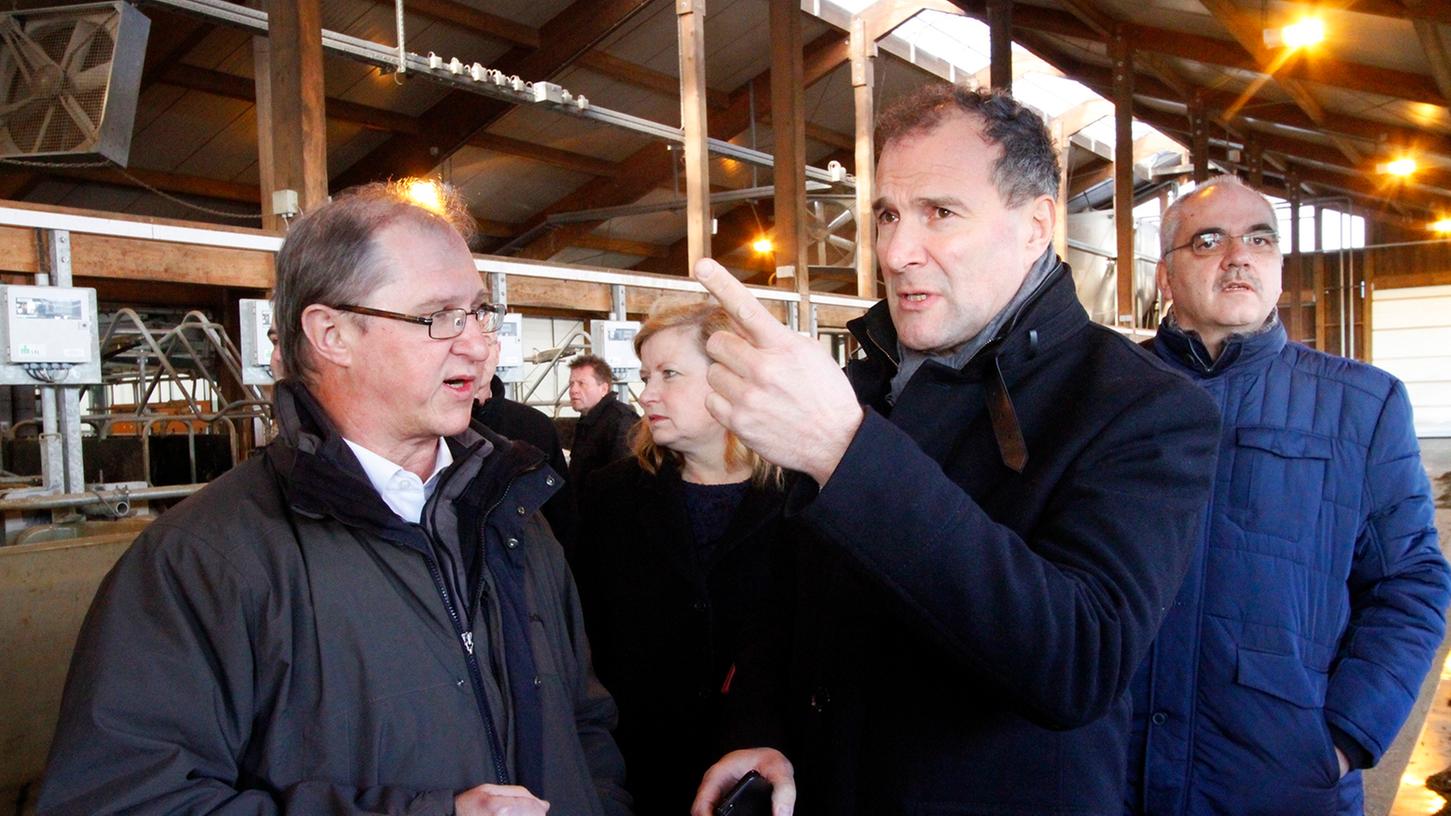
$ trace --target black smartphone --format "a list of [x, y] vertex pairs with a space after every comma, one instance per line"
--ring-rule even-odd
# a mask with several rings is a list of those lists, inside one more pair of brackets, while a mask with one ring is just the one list
[[744, 775], [714, 808], [714, 816], [770, 816], [772, 785], [754, 769]]

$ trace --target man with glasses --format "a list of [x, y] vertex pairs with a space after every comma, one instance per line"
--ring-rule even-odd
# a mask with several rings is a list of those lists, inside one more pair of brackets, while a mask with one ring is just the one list
[[1134, 684], [1135, 724], [1126, 809], [1133, 814], [1359, 814], [1363, 811], [1361, 773], [1382, 756], [1406, 719], [1443, 633], [1449, 571], [1437, 545], [1432, 502], [1402, 383], [1374, 367], [1290, 343], [1277, 313], [1282, 261], [1273, 209], [1264, 197], [1231, 176], [1208, 180], [1170, 206], [1162, 221], [1158, 283], [1171, 307], [1149, 349], [1206, 390], [1220, 407], [1223, 420], [1216, 484], [1188, 576]]
[[295, 222], [278, 254], [275, 313], [285, 377], [275, 388], [278, 440], [151, 524], [106, 578], [82, 627], [39, 805], [41, 814], [125, 812], [457, 814], [627, 814], [622, 761], [610, 735], [616, 710], [592, 674], [577, 597], [559, 546], [536, 511], [562, 483], [540, 452], [469, 422], [481, 368], [495, 356], [502, 307], [491, 303], [460, 229], [472, 221], [455, 201], [438, 214], [401, 198], [393, 185], [374, 184], [342, 195]]

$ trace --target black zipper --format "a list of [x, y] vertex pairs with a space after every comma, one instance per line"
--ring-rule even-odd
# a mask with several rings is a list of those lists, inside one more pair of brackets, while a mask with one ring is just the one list
[[[445, 584], [435, 558], [431, 552], [425, 555], [432, 578], [452, 621], [464, 655], [479, 712], [484, 724], [493, 766], [500, 784], [512, 784], [504, 760], [504, 751], [495, 726], [487, 699], [481, 672], [472, 641], [472, 632], [464, 626]], [[429, 534], [430, 544], [434, 542]]]

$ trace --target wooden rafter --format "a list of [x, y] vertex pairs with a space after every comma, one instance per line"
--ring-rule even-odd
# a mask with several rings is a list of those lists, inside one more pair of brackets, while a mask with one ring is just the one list
[[[1437, 87], [1443, 99], [1451, 99], [1451, 60], [1448, 55], [1445, 43], [1439, 31], [1439, 26], [1436, 22], [1415, 18], [1412, 22], [1430, 68]], [[1407, 5], [1414, 9], [1427, 5], [1421, 0], [1407, 0]]]
[[[524, 48], [537, 49], [541, 44], [540, 30], [453, 0], [408, 0], [405, 7], [408, 12], [436, 21], [446, 23], [468, 31]], [[393, 7], [393, 2], [387, 2], [388, 7]]]
[[[1425, 75], [1317, 55], [1312, 59], [1290, 61], [1276, 72], [1281, 76], [1354, 90], [1443, 105], [1448, 101], [1433, 80]], [[1189, 32], [1165, 29], [1125, 21], [1125, 33], [1137, 51], [1261, 73], [1263, 64], [1240, 43]], [[1014, 10], [1014, 29], [1037, 31], [1058, 36], [1107, 44], [1102, 12], [1085, 0], [1073, 0], [1068, 6], [1074, 13], [1018, 3]], [[986, 21], [985, 0], [954, 0], [965, 12]], [[1256, 24], [1245, 24], [1245, 35], [1258, 43], [1261, 34]], [[1087, 22], [1091, 14], [1095, 22]]]

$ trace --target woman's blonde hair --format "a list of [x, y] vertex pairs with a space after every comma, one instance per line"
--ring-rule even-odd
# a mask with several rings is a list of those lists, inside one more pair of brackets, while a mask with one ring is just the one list
[[[706, 343], [713, 333], [731, 328], [730, 320], [724, 309], [712, 300], [665, 298], [656, 302], [634, 339], [634, 349], [638, 357], [645, 342], [662, 331], [683, 328], [694, 328], [697, 347], [704, 355]], [[724, 462], [729, 469], [746, 463], [751, 469], [751, 482], [757, 486], [781, 485], [783, 481], [782, 469], [764, 460], [727, 429]], [[684, 458], [678, 453], [655, 443], [647, 420], [643, 419], [636, 424], [632, 434], [631, 447], [642, 469], [656, 475], [668, 456], [678, 467]]]

